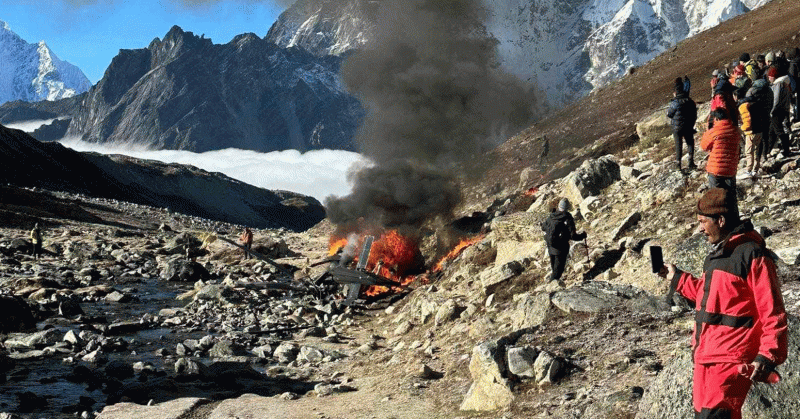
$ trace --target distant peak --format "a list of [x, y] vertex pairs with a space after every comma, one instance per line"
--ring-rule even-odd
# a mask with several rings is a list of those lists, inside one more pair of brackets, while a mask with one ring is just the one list
[[0, 29], [2, 29], [7, 31], [11, 31], [11, 27], [5, 22], [6, 21], [0, 20]]

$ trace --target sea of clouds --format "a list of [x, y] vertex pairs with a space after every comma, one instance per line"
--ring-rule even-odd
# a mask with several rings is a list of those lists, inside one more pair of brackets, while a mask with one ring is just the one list
[[252, 185], [271, 190], [285, 190], [312, 196], [322, 202], [329, 196], [344, 196], [350, 193], [352, 185], [348, 178], [348, 173], [355, 169], [370, 164], [363, 156], [357, 153], [339, 150], [315, 150], [302, 153], [296, 150], [279, 151], [266, 153], [232, 148], [201, 153], [177, 150], [151, 150], [135, 146], [88, 143], [74, 138], [67, 138], [58, 142], [79, 152], [95, 152], [105, 154], [121, 154], [137, 158], [155, 160], [167, 163], [188, 164], [210, 172], [220, 172], [230, 177]]
[[[63, 145], [79, 152], [95, 152], [103, 154], [118, 154], [170, 163], [188, 164], [210, 172], [220, 172], [230, 177], [252, 185], [271, 190], [282, 190], [295, 192], [314, 197], [322, 202], [329, 196], [345, 196], [350, 194], [353, 185], [348, 178], [348, 174], [371, 164], [368, 159], [357, 153], [339, 150], [314, 150], [302, 153], [296, 150], [289, 150], [265, 153], [234, 148], [200, 153], [177, 150], [152, 150], [136, 145], [87, 143], [77, 138], [66, 138], [59, 141]], [[17, 122], [5, 125], [8, 128], [21, 130], [30, 133], [43, 125], [52, 123], [54, 119]]]

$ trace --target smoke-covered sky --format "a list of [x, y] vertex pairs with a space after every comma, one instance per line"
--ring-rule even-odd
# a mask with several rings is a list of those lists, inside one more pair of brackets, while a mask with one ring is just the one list
[[206, 37], [218, 44], [228, 43], [235, 35], [251, 32], [263, 38], [280, 13], [287, 7], [288, 0], [47, 0], [3, 0], [0, 4], [0, 19], [8, 23], [12, 30], [29, 43], [37, 43], [43, 39], [59, 58], [79, 67], [93, 84], [99, 81], [113, 58], [122, 49], [146, 48], [154, 38], [164, 36], [173, 25]]
[[461, 198], [457, 183], [459, 175], [475, 170], [473, 163], [494, 146], [518, 130], [529, 125], [536, 100], [529, 86], [500, 69], [496, 49], [497, 41], [487, 33], [483, 24], [486, 16], [480, 0], [383, 0], [379, 4], [375, 34], [365, 49], [350, 56], [343, 65], [341, 74], [345, 83], [367, 109], [367, 115], [357, 137], [361, 152], [375, 162], [375, 166], [354, 175], [354, 192], [347, 197], [326, 201], [328, 217], [339, 226], [358, 222], [362, 218], [380, 226], [418, 226], [431, 219], [449, 217]]

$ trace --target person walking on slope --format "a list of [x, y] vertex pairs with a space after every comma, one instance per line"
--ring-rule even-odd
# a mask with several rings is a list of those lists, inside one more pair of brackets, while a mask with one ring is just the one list
[[32, 251], [32, 255], [35, 259], [39, 259], [41, 255], [42, 251], [43, 238], [40, 227], [38, 221], [30, 232], [30, 239], [33, 246]]
[[701, 278], [680, 270], [673, 264], [666, 264], [658, 274], [670, 281], [670, 295], [676, 291], [695, 305], [695, 325], [692, 341], [694, 366], [693, 383], [693, 405], [696, 418], [742, 419], [741, 408], [754, 381], [767, 382], [774, 374], [775, 367], [787, 359], [787, 318], [774, 260], [770, 257], [763, 237], [755, 231], [750, 221], [743, 221], [730, 210], [730, 192], [724, 189], [713, 188], [704, 193], [697, 205], [697, 220], [712, 249], [705, 259]]
[[253, 240], [253, 234], [249, 227], [246, 227], [240, 237], [240, 240], [243, 244], [244, 248], [244, 259], [250, 259], [250, 250], [252, 246]]
[[577, 233], [574, 219], [568, 210], [569, 202], [565, 197], [559, 201], [557, 209], [553, 208], [548, 218], [542, 223], [542, 227], [550, 258], [552, 274], [550, 280], [560, 280], [565, 268], [571, 240], [584, 240], [587, 236], [586, 232]]
[[694, 126], [697, 119], [697, 108], [696, 104], [689, 96], [685, 89], [684, 81], [680, 78], [676, 78], [674, 86], [675, 90], [667, 112], [667, 117], [671, 119], [676, 155], [676, 166], [677, 170], [681, 170], [681, 162], [683, 154], [683, 143], [686, 143], [688, 151], [688, 162], [687, 166], [689, 170], [694, 170], [696, 167], [694, 160], [694, 135], [695, 131]]
[[[762, 136], [764, 132], [768, 131], [769, 123], [769, 108], [765, 107], [764, 100], [759, 101], [757, 96], [758, 90], [751, 88], [744, 97], [739, 100], [739, 112], [741, 119], [741, 129], [745, 137], [745, 176], [751, 178], [755, 176], [760, 168], [762, 154], [761, 149]], [[767, 98], [771, 98], [771, 89], [767, 88], [765, 81], [760, 80], [761, 88], [770, 93]]]
[[729, 117], [724, 109], [718, 109], [711, 112], [710, 117], [713, 122], [713, 128], [705, 132], [701, 140], [701, 148], [709, 153], [706, 169], [710, 188], [723, 188], [731, 192], [731, 212], [738, 214], [736, 195], [736, 176], [739, 161], [741, 132], [738, 126], [738, 120], [735, 121]]
[[549, 141], [546, 135], [544, 135], [541, 140], [542, 143], [541, 150], [539, 157], [539, 165], [543, 164], [544, 160], [548, 157], [549, 153]]

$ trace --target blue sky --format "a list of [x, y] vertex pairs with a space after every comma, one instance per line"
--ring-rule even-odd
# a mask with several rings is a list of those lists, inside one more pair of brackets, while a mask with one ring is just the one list
[[225, 0], [220, 1], [200, 0], [57, 0], [53, 1], [31, 0], [0, 0], [0, 19], [8, 23], [12, 30], [29, 43], [36, 43], [43, 40], [59, 58], [79, 67], [93, 84], [100, 80], [113, 57], [117, 55], [120, 49], [146, 48], [155, 37], [163, 38], [173, 25], [210, 39], [216, 44], [228, 43], [235, 35], [248, 32], [264, 37], [281, 12], [285, 9], [287, 1]]

